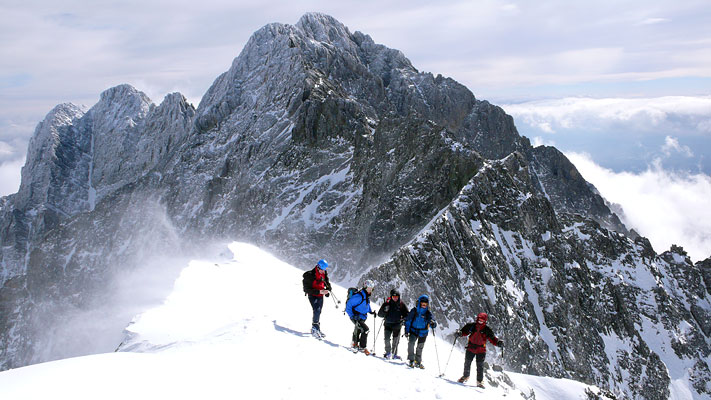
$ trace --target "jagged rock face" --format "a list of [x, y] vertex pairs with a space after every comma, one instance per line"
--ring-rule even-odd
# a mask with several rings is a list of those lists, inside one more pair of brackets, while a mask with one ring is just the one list
[[544, 193], [558, 212], [575, 213], [591, 218], [607, 229], [622, 233], [635, 239], [638, 235], [631, 235], [624, 225], [615, 214], [611, 212], [604, 200], [593, 186], [582, 177], [575, 167], [560, 151], [553, 147], [540, 146], [531, 150], [529, 160]]
[[449, 332], [458, 328], [465, 318], [472, 320], [481, 311], [489, 313], [492, 327], [506, 342], [505, 364], [510, 368], [521, 372], [572, 378], [607, 387], [625, 398], [668, 399], [670, 382], [689, 373], [699, 394], [711, 395], [707, 382], [711, 377], [706, 359], [711, 350], [707, 332], [710, 304], [701, 269], [693, 265], [679, 247], [659, 256], [649, 253], [648, 242], [632, 240], [579, 215], [556, 213], [547, 198], [537, 195], [523, 155], [515, 153], [506, 159], [486, 164], [462, 190], [457, 198], [444, 210], [408, 245], [397, 251], [390, 261], [371, 271], [362, 278], [380, 282], [375, 294], [384, 296], [391, 287], [400, 287], [404, 299], [413, 299], [423, 293], [431, 295], [432, 310]]
[[2, 249], [0, 253], [0, 283], [11, 277], [23, 273], [24, 263], [31, 242], [36, 240], [55, 227], [62, 218], [73, 215], [87, 208], [87, 177], [91, 162], [89, 154], [92, 140], [76, 130], [74, 123], [85, 114], [80, 108], [70, 104], [61, 104], [54, 108], [38, 126], [29, 144], [26, 164], [22, 170], [22, 180], [18, 193], [6, 199], [6, 204], [0, 211], [0, 244]]
[[[141, 262], [143, 254], [168, 253], [188, 241], [197, 247], [220, 238], [248, 240], [272, 249], [298, 265], [309, 267], [318, 257], [329, 259], [336, 278], [356, 278], [417, 236], [417, 242], [397, 251], [390, 262], [371, 273], [381, 282], [401, 285], [407, 293], [433, 292], [451, 327], [483, 308], [507, 317], [506, 327], [521, 332], [505, 357], [511, 368], [592, 381], [631, 395], [663, 396], [669, 381], [659, 353], [630, 333], [630, 324], [621, 324], [609, 314], [596, 315], [601, 301], [623, 310], [643, 292], [620, 284], [608, 270], [624, 266], [624, 273], [670, 264], [659, 259], [643, 237], [634, 243], [597, 225], [627, 232], [597, 193], [556, 149], [532, 148], [528, 140], [519, 136], [510, 116], [451, 79], [417, 71], [402, 53], [374, 43], [369, 36], [348, 29], [327, 15], [307, 14], [296, 25], [270, 24], [255, 33], [230, 68], [215, 81], [195, 111], [179, 94], [170, 95], [156, 108], [142, 93], [124, 85], [108, 90], [91, 110], [65, 125], [83, 142], [87, 168], [73, 168], [83, 191], [72, 215], [65, 215], [40, 239], [28, 239], [27, 227], [13, 221], [30, 216], [10, 196], [0, 208], [2, 240], [15, 240], [16, 253], [1, 252], [3, 269], [16, 268], [0, 291], [0, 311], [11, 317], [0, 323], [0, 369], [39, 361], [48, 342], [31, 334], [61, 311], [107, 299], [105, 287], [117, 271]], [[705, 320], [709, 297], [701, 297], [690, 310], [679, 308], [682, 290], [668, 294], [666, 266], [659, 273], [671, 321]], [[610, 334], [639, 344], [627, 352], [605, 346]], [[701, 353], [709, 340], [695, 334], [697, 321], [685, 332]], [[628, 390], [617, 379], [627, 373], [639, 377], [639, 386]], [[693, 370], [699, 382], [706, 377], [701, 357]], [[594, 322], [599, 328], [585, 331]]]
[[711, 295], [711, 257], [703, 261], [696, 263], [696, 267], [700, 269], [702, 273], [703, 280], [707, 289], [707, 293]]
[[86, 158], [90, 148], [90, 139], [76, 132], [73, 128], [74, 122], [84, 114], [80, 109], [70, 104], [63, 104], [58, 106], [48, 114], [44, 121], [39, 124], [29, 144], [26, 166], [22, 169], [22, 183], [14, 201], [15, 208], [22, 210], [43, 207], [54, 209], [58, 212], [66, 214], [75, 214], [78, 204], [86, 199], [86, 188], [82, 188], [82, 180], [72, 179], [72, 173], [87, 175], [89, 163]]
[[[390, 253], [420, 228], [435, 212], [446, 205], [481, 164], [479, 153], [507, 154], [500, 146], [524, 146], [508, 116], [488, 103], [478, 102], [469, 91], [452, 80], [418, 72], [400, 52], [376, 45], [368, 35], [353, 33], [330, 17], [314, 14], [305, 16], [296, 26], [272, 24], [255, 33], [229, 71], [220, 76], [204, 97], [197, 111], [195, 132], [180, 159], [174, 160], [164, 181], [170, 192], [166, 197], [171, 213], [186, 230], [224, 235], [243, 237], [268, 244], [298, 263], [312, 262], [316, 251], [329, 254], [336, 265], [345, 265], [339, 273], [358, 273], [373, 261]], [[198, 174], [211, 177], [192, 184], [184, 185], [186, 164]], [[477, 142], [491, 144], [491, 148], [474, 146]], [[508, 131], [494, 130], [504, 126]]]
[[0, 289], [0, 309], [6, 317], [0, 323], [0, 369], [21, 366], [59, 356], [61, 352], [46, 357], [46, 348], [61, 345], [46, 337], [38, 338], [53, 324], [59, 324], [64, 310], [87, 306], [105, 289], [114, 266], [135, 264], [137, 255], [150, 253], [145, 249], [155, 245], [168, 255], [175, 252], [157, 244], [166, 241], [179, 248], [176, 238], [163, 234], [153, 237], [138, 232], [165, 231], [163, 219], [150, 204], [155, 204], [151, 191], [133, 192], [135, 181], [166, 160], [185, 138], [191, 127], [195, 109], [179, 94], [168, 95], [160, 106], [153, 105], [145, 95], [126, 84], [103, 92], [100, 102], [85, 113], [72, 105], [60, 105], [39, 125], [29, 147], [20, 192], [6, 198], [0, 213], [0, 261], [3, 285]]

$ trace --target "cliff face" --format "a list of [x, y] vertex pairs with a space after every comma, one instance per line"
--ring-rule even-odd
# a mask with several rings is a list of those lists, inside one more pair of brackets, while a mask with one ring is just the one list
[[[7, 368], [47, 359], [48, 340], [37, 334], [65, 309], [85, 308], [106, 296], [106, 289], [120, 271], [142, 264], [147, 254], [177, 254], [222, 239], [252, 241], [306, 268], [325, 256], [334, 267], [334, 278], [354, 279], [365, 273], [381, 282], [396, 285], [413, 296], [422, 291], [433, 293], [450, 329], [483, 308], [505, 318], [506, 329], [520, 331], [505, 359], [510, 368], [593, 381], [630, 395], [664, 394], [670, 378], [663, 370], [664, 357], [632, 331], [647, 327], [642, 308], [663, 292], [673, 318], [656, 314], [654, 329], [675, 329], [673, 323], [687, 323], [684, 340], [693, 340], [694, 376], [705, 377], [703, 355], [708, 355], [708, 333], [698, 330], [709, 313], [707, 267], [672, 263], [654, 253], [643, 238], [632, 242], [625, 227], [567, 159], [554, 148], [534, 147], [517, 133], [512, 118], [451, 79], [417, 71], [401, 52], [379, 45], [361, 32], [352, 33], [332, 17], [308, 13], [296, 25], [270, 24], [255, 33], [227, 72], [219, 76], [195, 110], [180, 94], [168, 95], [159, 107], [129, 85], [112, 88], [86, 114], [70, 105], [57, 107], [38, 128], [30, 147], [20, 192], [3, 200], [0, 210], [3, 280], [0, 305], [8, 320], [0, 322], [0, 367]], [[687, 290], [670, 291], [674, 284], [684, 288], [690, 276], [698, 276], [693, 293], [707, 293], [692, 302]], [[636, 388], [618, 383], [633, 368], [643, 368]], [[599, 312], [602, 305], [611, 305], [631, 319], [623, 326], [611, 311]], [[652, 274], [639, 288], [619, 275]], [[627, 351], [622, 353], [603, 344], [612, 334]], [[595, 328], [584, 333], [585, 323], [595, 322]]]
[[702, 281], [702, 269], [692, 264], [681, 248], [676, 247], [661, 255], [656, 255], [645, 238], [635, 240], [603, 228], [596, 222], [579, 215], [556, 211], [547, 198], [537, 194], [523, 155], [516, 152], [505, 159], [488, 163], [469, 182], [450, 205], [446, 207], [407, 245], [396, 252], [390, 260], [363, 276], [380, 282], [377, 295], [384, 295], [392, 287], [399, 287], [407, 300], [428, 292], [432, 298], [433, 311], [445, 327], [445, 332], [452, 332], [481, 311], [490, 313], [490, 324], [506, 342], [504, 363], [508, 368], [527, 373], [570, 378], [597, 384], [625, 397], [668, 399], [670, 383], [688, 375], [697, 393], [708, 395], [709, 369], [705, 359], [711, 350], [706, 330], [709, 308], [708, 288]]

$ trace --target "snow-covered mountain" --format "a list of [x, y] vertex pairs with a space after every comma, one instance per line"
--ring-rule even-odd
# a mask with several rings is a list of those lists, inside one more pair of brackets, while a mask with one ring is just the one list
[[[457, 347], [446, 365], [452, 347], [447, 341], [429, 337], [423, 356], [426, 370], [412, 370], [403, 362], [351, 353], [348, 348], [353, 325], [333, 301], [327, 299], [322, 316], [323, 328], [327, 335], [323, 342], [310, 336], [311, 308], [301, 289], [301, 271], [250, 245], [233, 243], [229, 246], [234, 255], [232, 260], [193, 260], [181, 271], [172, 291], [162, 303], [136, 316], [125, 331], [124, 341], [115, 352], [62, 360], [0, 372], [0, 399], [38, 399], [57, 398], [90, 399], [162, 398], [179, 399], [209, 398], [215, 399], [254, 398], [266, 399], [319, 398], [357, 399], [364, 396], [393, 399], [441, 399], [471, 396], [479, 392], [492, 399], [533, 398], [538, 400], [584, 399], [603, 395], [601, 389], [570, 380], [546, 378], [488, 369], [485, 377], [486, 389], [455, 383], [462, 371], [463, 352]], [[244, 277], [255, 270], [271, 278], [268, 289], [260, 285], [244, 285]], [[376, 343], [374, 338], [382, 320], [369, 321], [372, 331], [368, 345], [379, 353], [383, 352], [382, 333]], [[496, 350], [490, 349], [489, 364], [497, 363]], [[345, 293], [345, 288], [334, 286], [334, 293]], [[406, 354], [405, 344], [401, 343], [400, 352]]]
[[108, 343], [68, 349], [61, 328], [65, 315], [116, 301], [118, 281], [167, 254], [178, 259], [225, 239], [254, 242], [305, 269], [324, 256], [334, 265], [333, 278], [350, 284], [366, 275], [410, 293], [430, 292], [439, 306], [435, 312], [450, 330], [483, 309], [515, 336], [504, 360], [509, 370], [577, 379], [611, 389], [619, 397], [666, 398], [683, 387], [695, 397], [709, 397], [711, 376], [711, 259], [693, 264], [677, 246], [659, 256], [646, 240], [627, 230], [595, 190], [556, 148], [534, 147], [517, 133], [512, 118], [449, 78], [418, 71], [401, 52], [376, 44], [368, 35], [350, 31], [332, 17], [307, 13], [296, 25], [270, 24], [255, 32], [228, 71], [218, 77], [195, 110], [180, 94], [168, 95], [158, 107], [138, 90], [124, 84], [106, 91], [87, 113], [72, 105], [58, 105], [38, 127], [29, 148], [20, 191], [0, 200], [0, 261], [3, 282], [0, 297], [0, 370], [63, 357], [107, 350]]

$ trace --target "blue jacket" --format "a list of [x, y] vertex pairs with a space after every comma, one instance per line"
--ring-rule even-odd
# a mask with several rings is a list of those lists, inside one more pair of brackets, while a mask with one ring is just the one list
[[420, 337], [427, 337], [430, 325], [433, 329], [437, 324], [428, 308], [421, 308], [420, 302], [426, 296], [421, 296], [417, 302], [417, 306], [412, 309], [405, 320], [405, 332], [409, 334], [413, 334]]
[[360, 292], [353, 294], [346, 304], [346, 311], [350, 318], [353, 319], [366, 320], [368, 313], [372, 311], [370, 305], [369, 297], [364, 288]]

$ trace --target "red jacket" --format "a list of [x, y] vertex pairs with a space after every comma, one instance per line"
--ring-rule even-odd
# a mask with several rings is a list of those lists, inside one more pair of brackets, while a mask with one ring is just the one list
[[486, 353], [486, 342], [488, 341], [497, 346], [500, 340], [493, 334], [493, 332], [485, 323], [478, 325], [474, 323], [467, 323], [461, 330], [461, 336], [465, 336], [469, 335], [469, 338], [466, 350], [476, 354]]
[[314, 268], [314, 269], [307, 271], [303, 274], [303, 289], [305, 293], [311, 296], [318, 297], [324, 297], [319, 291], [325, 289], [331, 291], [331, 286], [329, 280], [327, 271], [321, 270]]

